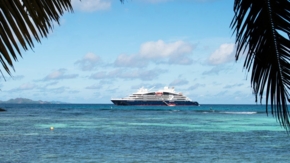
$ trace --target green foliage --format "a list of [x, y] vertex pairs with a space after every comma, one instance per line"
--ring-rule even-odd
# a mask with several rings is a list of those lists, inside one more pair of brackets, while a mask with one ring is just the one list
[[246, 53], [246, 58], [243, 66], [249, 71], [252, 69], [251, 76], [251, 84], [257, 100], [257, 96], [260, 96], [260, 101], [262, 100], [264, 93], [266, 96], [266, 111], [268, 115], [268, 104], [271, 103], [271, 114], [277, 118], [280, 123], [286, 130], [290, 130], [289, 115], [287, 106], [287, 102], [289, 99], [290, 77], [290, 66], [289, 62], [290, 58], [290, 42], [288, 36], [290, 33], [290, 2], [285, 0], [235, 0], [234, 5], [234, 9], [235, 15], [232, 21], [231, 26], [236, 34], [236, 42], [237, 48], [236, 57], [237, 61], [241, 53]]
[[9, 75], [11, 74], [9, 66], [13, 68], [13, 64], [12, 57], [16, 62], [17, 56], [21, 56], [20, 48], [21, 46], [24, 50], [28, 50], [28, 47], [33, 48], [34, 45], [33, 40], [34, 38], [39, 43], [41, 37], [47, 37], [48, 32], [53, 29], [53, 22], [59, 22], [60, 16], [63, 15], [64, 11], [72, 11], [71, 0], [0, 0], [0, 18], [1, 22], [0, 29], [1, 38], [0, 45], [0, 61], [2, 65], [5, 70]]

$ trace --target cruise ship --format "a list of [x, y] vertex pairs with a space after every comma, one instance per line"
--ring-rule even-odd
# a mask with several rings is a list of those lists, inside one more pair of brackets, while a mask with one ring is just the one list
[[112, 98], [111, 101], [116, 105], [146, 105], [175, 106], [189, 106], [187, 105], [198, 106], [198, 102], [192, 100], [180, 93], [175, 92], [174, 87], [165, 87], [161, 90], [155, 91], [149, 91], [149, 90], [142, 87], [135, 93], [127, 97], [123, 98]]

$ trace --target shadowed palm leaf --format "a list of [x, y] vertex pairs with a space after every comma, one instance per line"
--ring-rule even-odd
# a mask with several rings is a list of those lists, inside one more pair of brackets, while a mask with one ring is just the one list
[[0, 29], [1, 40], [0, 43], [0, 61], [2, 65], [6, 72], [10, 75], [10, 71], [9, 66], [13, 68], [13, 64], [12, 57], [16, 62], [17, 56], [21, 56], [21, 54], [19, 46], [26, 50], [30, 47], [31, 49], [34, 45], [33, 42], [34, 38], [39, 43], [41, 37], [46, 37], [50, 30], [52, 30], [54, 21], [59, 23], [59, 19], [61, 15], [63, 15], [64, 11], [72, 11], [71, 0], [0, 0], [0, 10], [1, 8], [0, 17], [1, 22]]
[[289, 100], [290, 74], [290, 42], [288, 36], [290, 33], [290, 3], [286, 0], [235, 0], [234, 5], [234, 9], [235, 15], [232, 21], [231, 26], [236, 34], [236, 46], [237, 44], [236, 60], [238, 60], [240, 53], [247, 52], [246, 58], [243, 66], [249, 71], [252, 69], [251, 82], [256, 98], [257, 103], [257, 96], [260, 96], [260, 102], [262, 99], [264, 93], [266, 96], [266, 111], [268, 115], [268, 105], [270, 100], [271, 108], [271, 114], [276, 117], [282, 126], [289, 131], [290, 127], [288, 110], [287, 105], [287, 100]]

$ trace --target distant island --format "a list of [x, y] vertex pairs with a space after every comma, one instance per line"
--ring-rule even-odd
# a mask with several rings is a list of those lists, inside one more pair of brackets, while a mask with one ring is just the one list
[[30, 99], [24, 98], [16, 98], [14, 99], [10, 99], [6, 101], [1, 101], [0, 99], [0, 104], [65, 104], [65, 102], [56, 101], [52, 101], [48, 102], [49, 101], [44, 101], [40, 100], [36, 101]]

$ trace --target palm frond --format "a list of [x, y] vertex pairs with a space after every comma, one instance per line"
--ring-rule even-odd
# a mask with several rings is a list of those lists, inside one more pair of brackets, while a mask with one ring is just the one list
[[0, 27], [0, 33], [1, 37], [0, 44], [0, 61], [5, 71], [11, 76], [10, 68], [9, 67], [13, 68], [13, 60], [16, 61], [17, 60], [17, 56], [21, 56], [21, 46], [24, 50], [28, 50], [28, 48], [33, 48], [34, 44], [33, 42], [34, 38], [37, 42], [40, 42], [40, 38], [46, 37], [50, 30], [52, 30], [54, 21], [59, 22], [60, 16], [64, 14], [65, 11], [73, 11], [71, 4], [71, 0], [0, 0], [0, 18], [1, 22]]
[[290, 33], [290, 2], [286, 0], [235, 0], [234, 5], [234, 11], [235, 15], [231, 23], [231, 27], [236, 35], [236, 46], [237, 44], [236, 61], [242, 52], [246, 51], [246, 58], [243, 66], [249, 71], [252, 69], [251, 78], [251, 84], [257, 99], [259, 95], [262, 102], [263, 94], [266, 94], [266, 113], [269, 114], [268, 107], [270, 104], [271, 113], [288, 132], [290, 128], [289, 115], [287, 104], [289, 100], [290, 76], [290, 42], [288, 36]]

